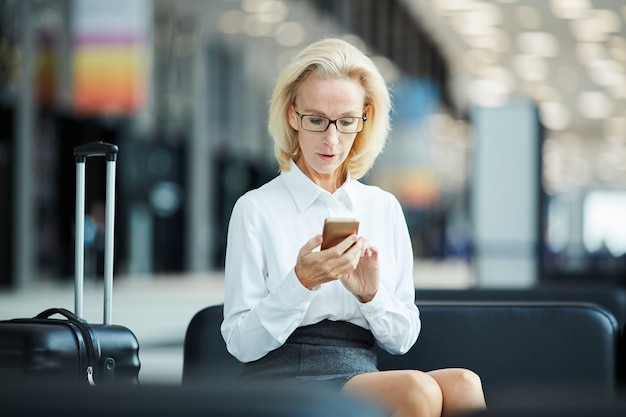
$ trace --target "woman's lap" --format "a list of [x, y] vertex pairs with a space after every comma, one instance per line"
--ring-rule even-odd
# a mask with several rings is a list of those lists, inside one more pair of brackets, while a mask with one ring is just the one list
[[241, 377], [243, 381], [271, 380], [276, 383], [292, 384], [297, 386], [316, 387], [325, 389], [340, 390], [346, 382], [356, 375], [378, 371], [376, 367], [376, 355], [373, 350], [374, 340], [370, 331], [346, 322], [333, 322], [326, 320], [317, 324], [297, 329], [284, 345], [258, 360], [245, 365]]

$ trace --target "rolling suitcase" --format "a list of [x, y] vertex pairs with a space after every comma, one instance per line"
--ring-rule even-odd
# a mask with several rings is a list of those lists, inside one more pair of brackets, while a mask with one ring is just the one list
[[[0, 321], [0, 381], [12, 381], [16, 383], [60, 382], [79, 383], [94, 385], [112, 383], [137, 384], [140, 365], [138, 353], [139, 344], [134, 334], [126, 327], [111, 324], [113, 265], [113, 242], [115, 170], [118, 150], [117, 146], [102, 142], [92, 142], [74, 148], [76, 174], [75, 309], [74, 313], [64, 308], [52, 308], [44, 311], [33, 318], [15, 319]], [[103, 324], [90, 324], [83, 320], [84, 242], [85, 175], [86, 159], [93, 156], [106, 157], [105, 253], [104, 282], [104, 311]]]

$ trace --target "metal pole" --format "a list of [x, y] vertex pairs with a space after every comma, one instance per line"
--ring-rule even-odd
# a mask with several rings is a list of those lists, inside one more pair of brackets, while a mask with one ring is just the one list
[[114, 243], [115, 192], [116, 161], [107, 161], [106, 196], [105, 240], [104, 279], [104, 324], [111, 324], [113, 275]]
[[25, 287], [33, 280], [34, 264], [33, 233], [34, 213], [33, 184], [33, 136], [34, 114], [33, 81], [34, 65], [33, 61], [34, 41], [33, 29], [30, 22], [31, 0], [17, 2], [21, 31], [20, 35], [22, 58], [18, 99], [15, 117], [16, 126], [14, 139], [15, 143], [14, 186], [14, 200], [13, 211], [15, 218], [15, 225], [13, 238], [15, 253], [15, 262], [13, 266], [14, 283], [21, 288]]
[[85, 208], [85, 162], [76, 162], [76, 202], [75, 225], [76, 232], [75, 243], [75, 314], [80, 317], [83, 317], [83, 294], [84, 272], [84, 230]]

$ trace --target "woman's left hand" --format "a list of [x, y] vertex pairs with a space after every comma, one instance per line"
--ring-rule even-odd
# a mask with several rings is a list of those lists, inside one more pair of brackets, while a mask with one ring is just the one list
[[379, 283], [378, 251], [374, 246], [370, 246], [368, 241], [364, 241], [363, 252], [356, 268], [353, 272], [345, 276], [340, 279], [345, 288], [359, 298], [364, 303], [372, 300], [378, 291]]

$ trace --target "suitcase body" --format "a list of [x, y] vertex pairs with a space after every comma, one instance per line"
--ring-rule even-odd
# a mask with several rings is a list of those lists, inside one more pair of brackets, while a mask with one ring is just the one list
[[48, 312], [58, 313], [53, 308], [35, 318], [7, 320], [0, 323], [0, 380], [33, 383], [43, 382], [84, 383], [94, 385], [110, 383], [138, 383], [138, 373], [140, 366], [138, 354], [139, 344], [132, 332], [123, 326], [85, 323], [77, 321], [78, 318], [65, 309], [63, 318], [46, 317]]
[[[78, 383], [94, 385], [112, 383], [137, 384], [140, 365], [138, 340], [129, 328], [111, 324], [112, 252], [112, 243], [115, 165], [117, 152], [116, 146], [99, 142], [79, 146], [75, 150], [77, 169], [76, 259], [75, 314], [63, 308], [50, 308], [32, 318], [23, 318], [0, 321], [0, 380], [18, 383]], [[84, 166], [87, 156], [107, 156], [107, 182], [105, 239], [105, 276], [104, 317], [103, 324], [91, 324], [82, 319], [83, 265], [84, 249], [83, 245], [84, 205]]]

